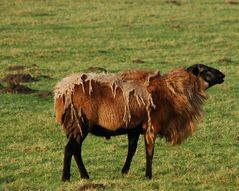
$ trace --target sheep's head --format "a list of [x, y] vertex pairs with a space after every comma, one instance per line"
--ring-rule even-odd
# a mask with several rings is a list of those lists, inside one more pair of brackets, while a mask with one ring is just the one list
[[194, 65], [193, 65], [188, 68], [187, 67], [187, 71], [192, 73], [194, 75], [198, 77], [199, 77], [204, 80], [206, 85], [205, 89], [207, 89], [217, 84], [220, 84], [224, 82], [224, 79], [225, 75], [223, 73], [216, 69], [202, 64], [196, 64]]

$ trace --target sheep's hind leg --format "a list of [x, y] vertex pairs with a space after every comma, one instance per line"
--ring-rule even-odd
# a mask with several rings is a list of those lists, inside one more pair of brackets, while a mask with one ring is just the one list
[[63, 172], [62, 177], [62, 181], [69, 181], [70, 179], [70, 172], [71, 162], [72, 156], [74, 152], [74, 141], [71, 137], [65, 147], [64, 154]]
[[84, 179], [89, 179], [89, 176], [87, 171], [85, 167], [83, 162], [81, 153], [82, 149], [82, 145], [83, 141], [87, 135], [86, 133], [83, 137], [82, 136], [79, 143], [75, 141], [75, 146], [74, 157], [80, 172], [81, 178]]
[[133, 157], [135, 153], [137, 148], [137, 144], [139, 137], [140, 134], [138, 133], [129, 133], [128, 136], [128, 154], [124, 165], [121, 172], [123, 173], [121, 174], [127, 174], [130, 168], [131, 162]]

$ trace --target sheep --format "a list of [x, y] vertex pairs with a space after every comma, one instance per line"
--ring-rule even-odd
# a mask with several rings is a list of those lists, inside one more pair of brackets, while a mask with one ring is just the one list
[[183, 68], [175, 69], [164, 75], [160, 75], [160, 72], [146, 71], [128, 71], [117, 74], [78, 73], [70, 75], [62, 80], [55, 86], [54, 95], [56, 118], [57, 123], [62, 126], [69, 140], [65, 147], [62, 180], [66, 181], [70, 180], [70, 168], [73, 155], [80, 171], [81, 178], [89, 179], [89, 176], [82, 160], [81, 151], [82, 144], [88, 133], [104, 137], [108, 139], [113, 136], [128, 134], [128, 152], [126, 160], [122, 170], [123, 175], [128, 173], [132, 159], [135, 153], [140, 134], [144, 135], [146, 155], [146, 167], [145, 176], [150, 179], [152, 178], [152, 162], [154, 150], [154, 145], [157, 135], [164, 138], [173, 145], [179, 144], [188, 137], [192, 135], [196, 128], [197, 122], [202, 115], [202, 104], [207, 98], [205, 90], [217, 84], [223, 83], [225, 75], [215, 68], [200, 64], [196, 64], [185, 69]]

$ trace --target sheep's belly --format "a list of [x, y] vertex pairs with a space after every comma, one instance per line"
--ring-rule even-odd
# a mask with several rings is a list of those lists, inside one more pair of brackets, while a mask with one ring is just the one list
[[140, 126], [140, 125], [134, 128], [130, 129], [121, 128], [114, 131], [106, 129], [98, 125], [95, 125], [90, 131], [91, 134], [102, 137], [110, 138], [111, 136], [115, 136], [127, 134], [132, 133], [141, 133], [142, 135], [143, 131], [142, 126]]

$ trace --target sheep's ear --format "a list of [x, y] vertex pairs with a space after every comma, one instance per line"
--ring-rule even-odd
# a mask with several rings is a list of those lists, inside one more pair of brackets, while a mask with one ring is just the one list
[[193, 68], [192, 73], [196, 76], [198, 76], [200, 72], [198, 68], [196, 67], [197, 68]]
[[160, 77], [160, 71], [156, 70], [158, 71], [155, 71], [155, 75], [156, 77]]
[[153, 81], [155, 79], [160, 77], [160, 73], [161, 72], [157, 71], [155, 72], [154, 73], [154, 74], [150, 76], [149, 77], [149, 82]]
[[187, 67], [187, 71], [192, 73], [193, 75], [198, 76], [199, 76], [200, 71], [197, 65], [193, 65], [195, 66], [192, 66], [188, 68]]

